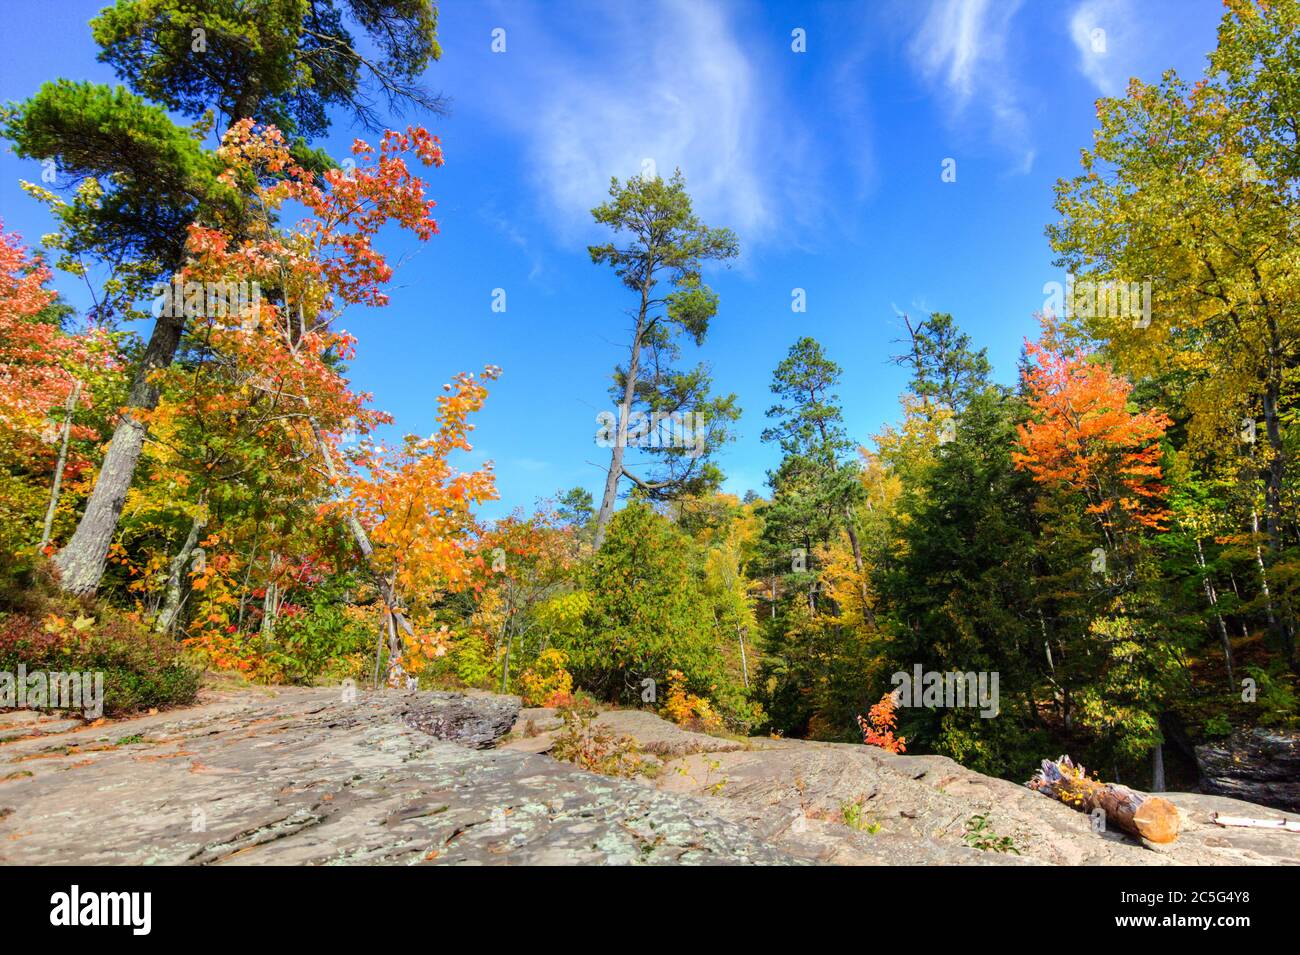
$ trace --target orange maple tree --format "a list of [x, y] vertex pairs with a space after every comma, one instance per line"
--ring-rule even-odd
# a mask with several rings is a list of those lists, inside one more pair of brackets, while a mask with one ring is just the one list
[[[37, 541], [46, 546], [57, 514], [61, 488], [91, 466], [83, 443], [98, 438], [94, 429], [76, 422], [76, 409], [90, 407], [100, 387], [116, 368], [112, 337], [99, 328], [73, 335], [63, 329], [56, 294], [45, 286], [51, 275], [43, 262], [29, 255], [16, 236], [4, 234], [0, 227], [0, 476], [0, 540], [4, 548], [18, 548]], [[46, 509], [43, 531], [38, 508]]]
[[906, 738], [895, 736], [897, 699], [893, 693], [886, 693], [876, 704], [871, 707], [866, 717], [858, 716], [857, 721], [863, 734], [863, 742], [868, 745], [874, 745], [892, 753], [903, 753], [906, 749]]
[[95, 361], [104, 364], [107, 341], [103, 335], [72, 335], [64, 331], [58, 321], [44, 314], [55, 301], [55, 293], [45, 287], [51, 275], [45, 264], [33, 260], [16, 235], [6, 235], [0, 227], [0, 427], [31, 438], [39, 438], [46, 426], [46, 414], [53, 408], [65, 404], [77, 383], [77, 371]]
[[[187, 246], [190, 256], [178, 282], [251, 282], [269, 291], [254, 306], [228, 312], [206, 312], [193, 322], [192, 336], [221, 361], [242, 371], [241, 384], [272, 398], [294, 401], [310, 410], [311, 419], [332, 439], [345, 430], [364, 433], [391, 419], [367, 406], [370, 395], [351, 392], [337, 370], [338, 363], [354, 358], [356, 338], [333, 325], [345, 305], [384, 306], [389, 300], [383, 289], [394, 271], [372, 244], [380, 228], [392, 223], [426, 240], [438, 231], [423, 181], [409, 171], [405, 157], [412, 152], [424, 165], [441, 166], [444, 160], [437, 139], [421, 128], [385, 132], [378, 149], [358, 139], [351, 148], [361, 163], [348, 170], [328, 170], [319, 178], [295, 163], [283, 135], [274, 127], [259, 127], [247, 119], [230, 128], [218, 153], [228, 166], [221, 178], [231, 184], [253, 184], [251, 205], [262, 213], [237, 241], [224, 229], [196, 224], [190, 227]], [[276, 228], [275, 218], [291, 201], [309, 212], [288, 232]], [[233, 413], [210, 393], [216, 415]]]
[[1087, 512], [1097, 515], [1105, 528], [1111, 529], [1125, 517], [1145, 527], [1160, 528], [1168, 514], [1162, 502], [1168, 489], [1162, 480], [1161, 441], [1171, 420], [1160, 410], [1130, 411], [1128, 403], [1133, 386], [1097, 357], [1051, 345], [1047, 335], [1044, 343], [1025, 342], [1029, 361], [1023, 377], [1031, 408], [1031, 419], [1018, 426], [1018, 449], [1011, 455], [1016, 468], [1026, 470], [1042, 485], [1064, 485], [1082, 493], [1088, 498]]
[[403, 640], [398, 635], [399, 623], [393, 606], [385, 607], [385, 623], [390, 635], [389, 683], [395, 682], [402, 671], [418, 672], [426, 659], [445, 654], [449, 637], [446, 627], [419, 626], [442, 594], [471, 588], [480, 578], [483, 559], [474, 543], [478, 531], [472, 506], [497, 497], [491, 462], [472, 472], [457, 471], [450, 460], [455, 451], [471, 452], [469, 415], [480, 410], [487, 396], [486, 382], [495, 379], [501, 370], [489, 365], [480, 377], [466, 373], [457, 376], [438, 399], [437, 429], [429, 438], [407, 435], [400, 447], [390, 448], [367, 441], [354, 456], [354, 470], [345, 480], [347, 497], [339, 506], [350, 508], [373, 542], [372, 570], [387, 581], [393, 593], [406, 595], [402, 612], [412, 617], [414, 625]]
[[[431, 628], [429, 606], [439, 593], [468, 586], [474, 574], [472, 505], [496, 496], [490, 465], [468, 474], [455, 471], [448, 458], [459, 450], [469, 451], [467, 416], [479, 409], [498, 370], [490, 366], [481, 377], [459, 375], [438, 400], [438, 429], [429, 439], [408, 435], [396, 450], [374, 442], [368, 435], [392, 418], [369, 407], [370, 395], [352, 391], [338, 366], [354, 357], [356, 339], [335, 324], [344, 307], [354, 304], [381, 306], [389, 301], [383, 289], [394, 271], [372, 244], [384, 225], [398, 225], [425, 241], [438, 231], [424, 183], [407, 168], [410, 154], [426, 165], [441, 166], [444, 160], [437, 139], [421, 128], [385, 132], [377, 148], [357, 139], [352, 148], [356, 161], [318, 177], [295, 162], [280, 130], [243, 120], [228, 131], [219, 153], [227, 167], [221, 179], [248, 196], [253, 216], [237, 230], [209, 224], [190, 226], [187, 263], [178, 282], [253, 282], [267, 291], [253, 307], [202, 313], [189, 321], [190, 344], [206, 358], [170, 408], [164, 403], [155, 417], [171, 414], [208, 443], [205, 467], [239, 468], [243, 462], [308, 462], [343, 498], [325, 505], [321, 514], [337, 513], [352, 530], [366, 570], [379, 592], [389, 645], [389, 683], [420, 667], [420, 658], [443, 652], [447, 633]], [[278, 216], [297, 207], [308, 213], [289, 230], [278, 228]], [[358, 450], [344, 454], [342, 437], [349, 432], [362, 439]], [[252, 443], [273, 452], [239, 455], [239, 449]]]

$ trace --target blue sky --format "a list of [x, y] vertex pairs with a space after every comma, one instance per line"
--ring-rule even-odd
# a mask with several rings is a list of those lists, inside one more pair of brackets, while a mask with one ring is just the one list
[[[451, 115], [425, 123], [443, 140], [448, 165], [428, 175], [442, 233], [426, 244], [388, 235], [380, 245], [398, 268], [388, 309], [349, 312], [341, 324], [361, 338], [352, 381], [396, 417], [398, 430], [429, 433], [439, 386], [457, 372], [495, 363], [505, 369], [477, 423], [477, 445], [468, 462], [494, 460], [502, 499], [484, 512], [492, 517], [577, 484], [599, 493], [607, 451], [595, 447], [596, 414], [609, 408], [608, 375], [626, 353], [629, 300], [610, 271], [590, 264], [586, 245], [603, 240], [588, 211], [604, 198], [610, 177], [682, 168], [702, 219], [739, 233], [741, 260], [708, 275], [722, 302], [705, 347], [685, 354], [712, 363], [717, 388], [737, 393], [744, 411], [737, 440], [721, 457], [729, 491], [761, 490], [778, 452], [760, 442], [772, 370], [798, 336], [814, 335], [845, 371], [841, 394], [850, 435], [861, 442], [896, 416], [905, 374], [887, 361], [903, 328], [899, 315], [946, 311], [988, 351], [1000, 380], [1011, 381], [1022, 338], [1033, 333], [1045, 282], [1062, 281], [1044, 237], [1055, 179], [1077, 172], [1079, 149], [1090, 142], [1097, 96], [1121, 93], [1130, 75], [1153, 81], [1170, 66], [1189, 78], [1201, 74], [1222, 9], [1217, 0], [1066, 0], [909, 0], [868, 2], [552, 1], [446, 3], [439, 18], [443, 56], [425, 80], [452, 100]], [[22, 99], [55, 77], [113, 82], [84, 25], [103, 1], [5, 2], [0, 49], [0, 100]], [[43, 208], [19, 191], [18, 179], [40, 180], [40, 165], [0, 153], [0, 220], [32, 245], [51, 227]], [[356, 131], [341, 116], [324, 146], [341, 161]], [[55, 283], [74, 305], [85, 306], [83, 291], [62, 274]], [[806, 290], [807, 312], [790, 310], [795, 288]], [[956, 182], [940, 179], [945, 159], [956, 160]], [[505, 313], [490, 308], [497, 287], [507, 292]], [[504, 30], [505, 52], [492, 52], [493, 30]], [[794, 30], [804, 30], [806, 52], [792, 50]]]

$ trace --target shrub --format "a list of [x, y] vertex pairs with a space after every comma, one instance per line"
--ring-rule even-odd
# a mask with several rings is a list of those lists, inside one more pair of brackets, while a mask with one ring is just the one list
[[634, 501], [613, 517], [605, 543], [586, 565], [582, 580], [588, 603], [581, 626], [566, 634], [553, 634], [553, 641], [567, 651], [575, 684], [610, 702], [640, 704], [642, 681], [647, 678], [663, 682], [669, 670], [679, 670], [689, 691], [713, 701], [736, 698], [741, 694], [723, 667], [723, 658], [714, 639], [714, 623], [708, 602], [700, 589], [696, 548], [692, 540], [643, 502]]
[[983, 851], [1021, 855], [1011, 837], [998, 835], [994, 830], [986, 814], [977, 814], [970, 817], [964, 825], [963, 840], [968, 846]]
[[643, 770], [643, 759], [638, 744], [631, 737], [614, 733], [592, 724], [597, 714], [594, 708], [582, 704], [559, 711], [565, 728], [557, 735], [550, 753], [555, 759], [572, 762], [591, 771], [607, 775], [630, 777]]
[[531, 706], [563, 707], [572, 705], [573, 680], [567, 669], [568, 657], [564, 651], [552, 648], [543, 651], [532, 665], [519, 676], [519, 683], [524, 705]]
[[722, 719], [706, 698], [687, 692], [684, 674], [678, 670], [670, 670], [668, 674], [669, 688], [663, 707], [663, 714], [672, 721], [686, 728], [701, 732], [716, 732], [722, 728]]
[[182, 661], [176, 644], [169, 636], [159, 635], [129, 619], [102, 608], [62, 607], [64, 613], [55, 612], [53, 601], [43, 617], [27, 614], [12, 614], [0, 626], [0, 670], [15, 672], [20, 663], [29, 671], [40, 670], [62, 672], [102, 672], [104, 676], [104, 716], [119, 716], [150, 708], [183, 705], [194, 701], [202, 674]]
[[868, 745], [874, 745], [893, 753], [901, 753], [905, 751], [906, 737], [895, 737], [897, 700], [892, 693], [887, 693], [870, 709], [867, 717], [858, 716], [857, 721], [863, 733], [863, 742]]
[[1206, 738], [1221, 738], [1230, 736], [1233, 730], [1231, 722], [1221, 713], [1210, 718], [1205, 722], [1203, 732]]
[[461, 684], [471, 687], [488, 688], [496, 685], [499, 668], [498, 660], [490, 640], [484, 635], [473, 629], [453, 641], [450, 652], [443, 667], [451, 669]]
[[367, 656], [375, 642], [374, 629], [366, 627], [364, 622], [348, 615], [340, 604], [316, 602], [306, 613], [282, 617], [276, 628], [274, 646], [267, 654], [271, 663], [278, 669], [281, 679], [277, 682], [310, 683], [324, 676], [357, 678], [364, 670]]

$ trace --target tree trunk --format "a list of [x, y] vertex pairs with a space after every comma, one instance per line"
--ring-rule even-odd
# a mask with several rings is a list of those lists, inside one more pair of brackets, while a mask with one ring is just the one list
[[641, 303], [630, 351], [628, 368], [625, 378], [623, 398], [619, 411], [615, 444], [611, 451], [611, 460], [594, 533], [594, 550], [599, 551], [603, 543], [616, 501], [619, 482], [622, 476], [624, 455], [627, 437], [627, 426], [635, 396], [640, 353], [649, 303], [649, 274], [641, 287]]
[[593, 549], [598, 552], [602, 546], [617, 497], [617, 490], [622, 471], [627, 427], [628, 405], [624, 404], [620, 409], [615, 445], [611, 450], [611, 459], [594, 534]]
[[1227, 677], [1230, 691], [1235, 688], [1233, 665], [1232, 648], [1225, 621], [1217, 608], [1217, 593], [1208, 572], [1200, 540], [1198, 536], [1196, 543], [1198, 565], [1201, 571], [1203, 579], [1203, 587], [1209, 604], [1215, 615], [1224, 652], [1227, 671]]
[[864, 565], [860, 543], [854, 524], [854, 518], [851, 506], [846, 505], [846, 529], [853, 555], [858, 582], [858, 587], [862, 603], [863, 618], [869, 624], [875, 625], [876, 620], [875, 615], [868, 602], [868, 589], [864, 569]]
[[387, 637], [387, 613], [385, 612], [384, 618], [379, 629], [376, 646], [376, 652], [374, 665], [373, 682], [373, 689], [379, 690], [379, 677], [382, 653]]
[[[1281, 646], [1285, 649], [1288, 643], [1286, 636], [1287, 629], [1277, 615], [1270, 587], [1267, 565], [1263, 555], [1263, 549], [1258, 545], [1259, 525], [1258, 512], [1252, 508], [1252, 531], [1256, 538], [1255, 549], [1256, 561], [1260, 576], [1262, 594], [1265, 598], [1266, 614], [1269, 631]], [[1294, 660], [1289, 655], [1288, 662], [1294, 666]]]
[[142, 450], [147, 428], [132, 412], [133, 408], [151, 412], [157, 405], [161, 392], [150, 379], [153, 373], [170, 365], [178, 348], [184, 325], [184, 318], [162, 316], [158, 317], [129, 393], [126, 410], [116, 427], [85, 510], [71, 539], [53, 560], [60, 574], [60, 586], [68, 592], [84, 596], [95, 592], [103, 575], [106, 559]]
[[260, 524], [256, 529], [246, 568], [240, 589], [240, 599], [236, 625], [237, 629], [241, 629], [246, 610], [248, 594], [248, 587], [255, 562], [257, 549], [259, 545]]
[[[1265, 501], [1266, 526], [1270, 552], [1275, 560], [1282, 552], [1283, 496], [1285, 481], [1286, 451], [1281, 433], [1279, 410], [1282, 383], [1280, 367], [1278, 363], [1277, 328], [1270, 316], [1267, 322], [1270, 334], [1270, 370], [1266, 378], [1263, 399], [1266, 432], [1271, 454], [1267, 470]], [[1296, 670], [1294, 621], [1288, 604], [1283, 595], [1282, 615], [1270, 622], [1273, 636], [1281, 648], [1291, 669]]]
[[[362, 556], [366, 568], [383, 600], [388, 621], [390, 654], [388, 677], [391, 685], [397, 685], [404, 671], [400, 661], [402, 650], [402, 633], [414, 638], [414, 631], [410, 623], [400, 611], [394, 583], [379, 573], [374, 564], [374, 549], [367, 533], [354, 513], [348, 508], [345, 520]], [[309, 416], [309, 422], [331, 484], [338, 484], [338, 473], [333, 457], [316, 420]]]
[[[401, 688], [405, 672], [401, 662], [404, 651], [402, 638], [397, 625], [399, 614], [395, 608], [389, 607], [387, 614], [389, 643], [388, 647], [389, 653], [386, 681], [388, 687]], [[402, 618], [404, 624], [406, 619]]]
[[1152, 792], [1163, 792], [1166, 790], [1163, 752], [1163, 745], [1157, 742], [1152, 751]]
[[207, 521], [206, 511], [200, 503], [200, 512], [193, 520], [187, 536], [180, 549], [170, 563], [169, 572], [163, 605], [155, 621], [154, 630], [159, 633], [168, 633], [174, 626], [181, 602], [183, 575]]
[[[264, 641], [270, 642], [273, 637], [275, 624], [278, 616], [278, 609], [280, 605], [280, 595], [278, 586], [273, 580], [269, 580], [265, 586], [263, 602], [263, 614], [259, 630]], [[275, 561], [273, 556], [271, 563], [272, 570], [274, 570]]]
[[507, 633], [504, 640], [503, 670], [501, 688], [501, 693], [504, 695], [508, 693], [508, 685], [510, 665], [510, 657], [511, 639]]
[[51, 498], [44, 521], [42, 535], [39, 546], [43, 550], [50, 540], [60, 494], [63, 473], [66, 466], [66, 462], [74, 411], [82, 388], [81, 382], [76, 380], [67, 400], [65, 407], [65, 420], [63, 425], [59, 452], [52, 482]]
[[1168, 843], [1177, 839], [1180, 823], [1177, 809], [1168, 800], [1138, 792], [1118, 784], [1106, 784], [1086, 776], [1083, 767], [1076, 768], [1068, 756], [1062, 756], [1058, 761], [1044, 760], [1040, 770], [1026, 786], [1088, 814], [1098, 809], [1104, 811], [1107, 824], [1155, 843]]

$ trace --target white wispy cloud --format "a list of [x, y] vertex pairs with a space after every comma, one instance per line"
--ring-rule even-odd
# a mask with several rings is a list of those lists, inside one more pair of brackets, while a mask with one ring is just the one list
[[533, 473], [544, 471], [550, 468], [549, 462], [534, 458], [525, 457], [521, 458], [517, 458], [512, 461], [513, 466], [521, 470]]
[[1018, 157], [1020, 171], [1027, 172], [1032, 165], [1035, 153], [1030, 139], [1027, 120], [1018, 98], [1007, 62], [1007, 37], [1011, 22], [1020, 5], [1020, 0], [933, 0], [909, 48], [912, 61], [924, 78], [939, 88], [946, 97], [950, 115], [955, 120], [972, 111], [991, 121], [993, 133], [1002, 145]]
[[[611, 177], [627, 178], [645, 171], [649, 162], [661, 176], [681, 167], [698, 212], [711, 225], [728, 225], [740, 234], [743, 245], [772, 235], [791, 215], [812, 217], [807, 177], [787, 174], [800, 168], [809, 139], [799, 131], [799, 117], [781, 109], [777, 86], [757, 60], [781, 50], [743, 41], [727, 6], [695, 0], [665, 0], [656, 3], [592, 4], [562, 25], [534, 19], [511, 35], [527, 37], [527, 52], [518, 40], [507, 55], [515, 59], [492, 103], [527, 144], [531, 175], [556, 226], [569, 234], [589, 226], [591, 208], [606, 198]], [[516, 23], [521, 14], [518, 6], [510, 8]]]
[[1133, 53], [1140, 43], [1135, 43], [1137, 28], [1129, 0], [1085, 0], [1073, 11], [1069, 21], [1070, 36], [1079, 54], [1079, 69], [1098, 90], [1107, 96], [1117, 96], [1123, 93], [1131, 70], [1134, 66]]
[[545, 267], [542, 255], [527, 235], [521, 231], [515, 221], [498, 212], [491, 204], [480, 211], [481, 217], [504, 237], [510, 243], [518, 248], [529, 263], [528, 281], [532, 281], [541, 276]]

